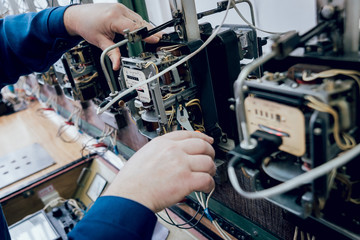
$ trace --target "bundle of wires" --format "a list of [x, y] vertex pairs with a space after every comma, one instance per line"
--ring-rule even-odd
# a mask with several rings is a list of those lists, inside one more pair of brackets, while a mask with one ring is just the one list
[[[299, 227], [297, 226], [296, 225], [294, 233], [293, 240], [297, 240], [298, 238]], [[307, 240], [315, 240], [315, 236], [314, 235], [312, 236], [311, 237], [310, 233], [306, 233]], [[305, 240], [305, 232], [301, 231], [300, 232], [300, 236], [301, 240]]]
[[201, 206], [199, 205], [197, 210], [194, 216], [193, 216], [187, 221], [183, 223], [179, 224], [175, 223], [174, 221], [169, 214], [166, 208], [164, 211], [166, 214], [169, 220], [170, 221], [168, 221], [158, 214], [156, 214], [158, 217], [168, 224], [176, 227], [183, 230], [190, 229], [194, 228], [202, 219], [205, 213], [203, 210], [203, 212], [198, 220], [194, 223], [193, 222], [196, 218], [200, 212]]
[[[104, 142], [110, 136], [110, 140], [115, 148], [116, 144], [116, 139], [117, 133], [115, 129], [105, 124], [105, 125], [101, 134], [99, 137], [90, 138], [83, 146], [81, 150], [81, 155], [84, 156], [84, 151], [87, 149], [90, 153], [95, 152], [99, 155], [101, 156], [107, 152], [105, 151], [108, 151], [110, 146]], [[114, 141], [115, 139], [115, 146], [112, 141]], [[114, 140], [111, 139], [112, 137]], [[114, 136], [111, 135], [115, 134], [114, 135]], [[117, 151], [117, 146], [116, 149]]]
[[[231, 240], [231, 239], [227, 233], [222, 229], [215, 219], [213, 219], [209, 211], [209, 200], [214, 192], [215, 188], [208, 194], [205, 201], [204, 193], [199, 192], [195, 192], [195, 195], [199, 204], [198, 208], [194, 216], [189, 220], [184, 223], [180, 224], [176, 224], [172, 219], [166, 209], [164, 210], [166, 214], [170, 221], [165, 220], [165, 219], [158, 214], [156, 215], [165, 222], [173, 226], [177, 227], [181, 229], [190, 229], [196, 227], [196, 226], [202, 219], [204, 215], [208, 218], [218, 231], [223, 238], [223, 239], [227, 240]], [[200, 211], [200, 207], [201, 208], [203, 209], [203, 212], [200, 217], [195, 224], [191, 222], [196, 218]]]
[[57, 112], [57, 102], [58, 98], [57, 95], [51, 95], [45, 103], [45, 107], [37, 109], [36, 111], [39, 116], [46, 118], [48, 117], [47, 113], [49, 112], [47, 111], [56, 112]]
[[199, 99], [193, 99], [191, 100], [185, 104], [185, 107], [189, 108], [190, 107], [197, 107], [199, 109], [201, 118], [201, 122], [200, 124], [196, 123], [193, 122], [194, 130], [196, 131], [205, 132], [204, 121], [203, 117], [202, 110]]
[[[334, 120], [334, 128], [333, 133], [335, 141], [338, 146], [341, 150], [347, 150], [352, 148], [355, 147], [356, 143], [355, 139], [347, 133], [343, 133], [340, 135], [340, 128], [339, 117], [337, 112], [330, 106], [316, 99], [315, 97], [311, 96], [305, 96], [305, 99], [309, 101], [309, 103], [307, 103], [307, 106], [313, 109], [321, 112], [325, 112], [331, 114]], [[342, 141], [340, 136], [343, 136], [342, 137], [343, 141]]]
[[[74, 105], [74, 108], [72, 112], [68, 118], [64, 123], [64, 124], [60, 126], [57, 132], [57, 134], [56, 136], [60, 138], [63, 142], [70, 143], [76, 142], [80, 137], [81, 135], [81, 133], [79, 129], [79, 123], [81, 119], [81, 116], [83, 112], [82, 108]], [[77, 131], [77, 134], [71, 138], [70, 139], [66, 139], [63, 135], [70, 127], [74, 126]]]
[[310, 74], [312, 75], [308, 76], [305, 70], [302, 75], [302, 80], [305, 81], [313, 81], [319, 78], [327, 78], [334, 77], [338, 75], [344, 75], [350, 77], [354, 80], [355, 80], [359, 88], [359, 94], [360, 92], [360, 80], [359, 75], [360, 77], [360, 72], [358, 71], [351, 70], [337, 69], [332, 69], [328, 70], [314, 74]]
[[90, 77], [80, 77], [75, 80], [76, 84], [77, 83], [85, 84], [91, 81], [95, 78], [98, 77], [98, 72], [93, 73]]
[[195, 195], [198, 201], [204, 210], [206, 216], [211, 222], [215, 227], [223, 238], [223, 239], [227, 240], [231, 240], [230, 236], [225, 232], [217, 222], [216, 220], [211, 217], [209, 210], [209, 201], [215, 189], [215, 187], [208, 195], [206, 198], [206, 202], [204, 199], [203, 193], [199, 192], [200, 193], [195, 192]]

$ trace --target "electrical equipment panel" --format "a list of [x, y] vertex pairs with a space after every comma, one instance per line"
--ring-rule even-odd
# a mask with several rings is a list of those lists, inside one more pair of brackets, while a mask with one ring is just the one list
[[[350, 77], [318, 78], [304, 82], [308, 77], [293, 80], [283, 74], [276, 77], [270, 77], [268, 72], [263, 78], [245, 82], [247, 88], [245, 102], [246, 117], [250, 134], [260, 130], [281, 137], [282, 142], [277, 151], [265, 158], [259, 167], [262, 183], [264, 188], [280, 182], [285, 182], [332, 159], [342, 151], [355, 147], [357, 134], [357, 127], [359, 123], [358, 99], [359, 89], [359, 84]], [[299, 189], [292, 203], [289, 197], [280, 203], [300, 215], [309, 215], [313, 211], [307, 207], [315, 202], [320, 204], [314, 208], [322, 209], [329, 193], [328, 177], [325, 176], [314, 181], [314, 186], [305, 185]], [[300, 207], [301, 211], [295, 211]], [[302, 200], [297, 203], [298, 198]], [[290, 205], [286, 206], [287, 201]], [[306, 69], [308, 72], [312, 69]]]
[[107, 89], [106, 85], [101, 83], [103, 79], [102, 71], [98, 68], [99, 62], [99, 49], [84, 41], [73, 48], [64, 54], [60, 62], [58, 62], [56, 67], [58, 74], [60, 73], [64, 74], [58, 79], [61, 79], [60, 84], [64, 93], [68, 98], [84, 102], [105, 95]]
[[[231, 183], [240, 194], [250, 198], [265, 198], [283, 209], [294, 223], [312, 232], [321, 239], [332, 234], [342, 239], [359, 239], [359, 192], [354, 183], [359, 181], [359, 177], [351, 169], [359, 167], [357, 154], [347, 158], [344, 156], [354, 151], [359, 141], [359, 114], [360, 72], [356, 71], [359, 66], [359, 59], [343, 52], [344, 47], [337, 37], [342, 28], [337, 13], [331, 18], [320, 20], [317, 26], [301, 36], [288, 33], [274, 40], [272, 51], [245, 67], [235, 83], [237, 122], [241, 135], [241, 142], [230, 154], [231, 158], [229, 169]], [[233, 170], [236, 166], [242, 169], [244, 174], [250, 178], [249, 183], [252, 193], [245, 192], [238, 184]], [[311, 51], [308, 40], [317, 35], [318, 40], [327, 39], [334, 48], [324, 48], [317, 52]], [[296, 47], [306, 48], [303, 55], [286, 56]], [[319, 233], [315, 227], [328, 229], [329, 233]], [[324, 168], [340, 161], [344, 163], [324, 170]], [[260, 76], [256, 76], [260, 65], [264, 68]]]
[[[201, 102], [198, 92], [196, 77], [191, 70], [196, 62], [186, 62], [168, 72], [157, 80], [151, 83], [136, 89], [137, 97], [131, 101], [129, 105], [132, 116], [136, 122], [140, 132], [145, 136], [151, 139], [157, 136], [177, 129], [205, 131]], [[145, 80], [177, 62], [182, 58], [184, 58], [189, 50], [185, 44], [173, 44], [171, 45], [160, 46], [153, 52], [144, 52], [139, 57], [127, 58], [122, 58], [122, 67], [119, 79], [121, 84], [125, 88], [131, 87], [137, 83]], [[209, 81], [209, 79], [203, 79], [202, 80]]]
[[[233, 179], [224, 166], [232, 162], [232, 158], [239, 159], [236, 175], [253, 191], [261, 193], [280, 184], [289, 182], [304, 174], [313, 173], [315, 169], [336, 160], [354, 149], [360, 140], [359, 132], [360, 114], [359, 110], [360, 78], [358, 53], [355, 57], [344, 54], [344, 9], [330, 3], [319, 8], [318, 25], [301, 36], [294, 32], [285, 32], [274, 37], [271, 53], [263, 54], [262, 47], [269, 38], [259, 38], [253, 26], [222, 24], [219, 30], [208, 23], [199, 24], [199, 39], [186, 40], [184, 15], [179, 11], [173, 11], [173, 20], [152, 30], [139, 29], [124, 34], [129, 44], [121, 48], [121, 70], [115, 73], [105, 64], [109, 77], [102, 70], [99, 51], [84, 41], [65, 54], [61, 62], [54, 65], [54, 70], [42, 75], [39, 81], [52, 85], [58, 82], [68, 98], [83, 102], [92, 100], [97, 110], [107, 108], [98, 115], [101, 121], [116, 129], [124, 129], [124, 134], [132, 127], [148, 140], [175, 130], [201, 131], [211, 136], [215, 139], [216, 162], [220, 163], [216, 177], [218, 186], [230, 196], [236, 191], [228, 186]], [[280, 208], [289, 222], [310, 230], [320, 240], [324, 234], [309, 227], [309, 223], [342, 239], [360, 239], [360, 191], [357, 156], [349, 162], [303, 182], [287, 191], [265, 197], [268, 204], [274, 204]], [[158, 44], [141, 43], [139, 55], [131, 51], [133, 42], [137, 43], [146, 37], [145, 32], [161, 31], [163, 26], [174, 26], [174, 31], [163, 35]], [[254, 204], [250, 201], [226, 197], [226, 204], [235, 207], [237, 212], [241, 212], [241, 203]], [[226, 10], [227, 1], [221, 1], [215, 9], [197, 14], [197, 18]], [[287, 56], [298, 47], [304, 50], [300, 55]], [[222, 198], [222, 190], [215, 190], [215, 198]], [[212, 40], [203, 50], [197, 51], [207, 40]], [[135, 125], [127, 126], [127, 116]]]

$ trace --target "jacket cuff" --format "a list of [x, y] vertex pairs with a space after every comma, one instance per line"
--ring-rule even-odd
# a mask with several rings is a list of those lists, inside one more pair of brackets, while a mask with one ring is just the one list
[[67, 8], [72, 6], [73, 5], [69, 5], [67, 6], [57, 7], [51, 10], [49, 14], [48, 21], [48, 26], [49, 32], [51, 37], [56, 38], [73, 38], [68, 33], [64, 24], [64, 14]]
[[84, 217], [69, 234], [69, 239], [113, 239], [117, 238], [134, 239], [151, 239], [157, 220], [156, 216], [151, 210], [136, 202], [126, 198], [111, 196], [103, 196], [98, 198], [94, 204]]

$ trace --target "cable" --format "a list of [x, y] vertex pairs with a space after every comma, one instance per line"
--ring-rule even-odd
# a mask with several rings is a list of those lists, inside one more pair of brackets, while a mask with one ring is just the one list
[[[186, 230], [187, 229], [191, 229], [195, 227], [202, 219], [205, 213], [205, 212], [202, 213], [200, 218], [198, 219], [196, 223], [192, 223], [192, 222], [196, 217], [198, 215], [201, 208], [200, 204], [198, 208], [198, 209], [194, 216], [189, 220], [181, 224], [177, 224], [173, 221], [168, 212], [165, 208], [164, 210], [165, 212], [170, 221], [170, 222], [168, 221], [158, 214], [156, 214], [158, 217], [168, 224], [176, 227], [180, 229]], [[189, 225], [189, 227], [182, 227], [185, 225]]]
[[[112, 94], [115, 94], [115, 91], [113, 86], [112, 83], [111, 79], [106, 67], [105, 62], [105, 57], [108, 52], [118, 47], [120, 47], [128, 42], [128, 39], [125, 39], [111, 46], [110, 46], [103, 51], [100, 57], [100, 61], [103, 72], [108, 84]], [[111, 103], [110, 107], [112, 105]], [[106, 110], [105, 108], [104, 112]]]
[[247, 192], [242, 189], [239, 184], [235, 171], [235, 167], [238, 163], [240, 159], [234, 156], [230, 161], [228, 167], [228, 173], [230, 181], [235, 190], [241, 195], [248, 198], [252, 199], [261, 198], [265, 198], [284, 193], [297, 187], [304, 184], [308, 183], [317, 178], [347, 163], [352, 160], [360, 154], [360, 143], [358, 145], [339, 156], [315, 168], [292, 179], [278, 185], [274, 187], [259, 191], [255, 192]]
[[256, 144], [254, 146], [254, 143], [250, 137], [247, 127], [246, 119], [245, 118], [246, 114], [244, 104], [244, 97], [243, 86], [245, 81], [250, 73], [263, 64], [271, 59], [276, 56], [276, 52], [273, 51], [256, 59], [249, 64], [243, 68], [234, 84], [234, 93], [236, 104], [236, 109], [235, 107], [236, 112], [237, 124], [239, 139], [242, 147], [249, 149], [253, 148]]
[[265, 30], [262, 29], [257, 27], [253, 24], [248, 21], [242, 14], [236, 6], [237, 3], [240, 3], [244, 1], [238, 1], [230, 0], [232, 5], [232, 6], [237, 13], [243, 21], [251, 27], [259, 31], [270, 34], [281, 35], [288, 33], [290, 31], [284, 32], [273, 32]]
[[195, 192], [195, 195], [198, 201], [203, 208], [205, 213], [207, 217], [215, 227], [223, 238], [226, 240], [231, 240], [231, 239], [228, 235], [221, 227], [217, 222], [217, 221], [212, 218], [209, 211], [209, 201], [215, 189], [215, 186], [210, 193], [208, 195], [205, 201], [203, 197], [203, 193], [199, 192], [200, 193]]
[[[82, 108], [78, 106], [75, 105], [74, 104], [72, 113], [70, 115], [64, 123], [64, 124], [60, 126], [57, 132], [57, 134], [56, 136], [60, 138], [63, 142], [68, 143], [73, 143], [77, 141], [80, 137], [81, 135], [79, 129], [80, 115], [81, 117], [82, 112]], [[72, 138], [70, 139], [66, 139], [63, 137], [63, 133], [64, 133], [72, 126], [74, 126], [78, 131], [76, 135]]]
[[197, 131], [204, 132], [205, 132], [204, 121], [203, 115], [202, 113], [202, 109], [200, 104], [200, 100], [198, 99], [193, 99], [191, 100], [185, 104], [185, 107], [190, 107], [195, 106], [199, 109], [201, 116], [201, 123], [199, 124], [193, 122], [194, 129]]
[[[200, 203], [198, 207], [198, 208], [194, 216], [189, 220], [181, 224], [177, 224], [173, 221], [168, 212], [167, 209], [164, 209], [165, 212], [170, 221], [170, 222], [165, 219], [158, 214], [156, 214], [157, 216], [165, 222], [169, 224], [179, 228], [182, 229], [189, 229], [193, 228], [200, 222], [203, 217], [205, 213], [204, 211], [201, 216], [195, 224], [191, 223], [196, 217], [198, 215], [201, 208]], [[185, 225], [190, 225], [190, 227], [181, 227]]]
[[340, 132], [340, 126], [338, 114], [333, 108], [326, 104], [316, 99], [315, 97], [311, 96], [305, 96], [305, 99], [309, 101], [311, 103], [307, 103], [306, 105], [311, 108], [321, 112], [325, 112], [330, 114], [333, 116], [334, 122], [334, 129], [333, 133], [335, 141], [338, 146], [341, 150], [347, 150], [353, 148], [356, 144], [356, 142], [354, 138], [348, 134], [343, 132], [342, 136], [345, 143], [345, 144], [341, 141]]
[[[103, 107], [97, 109], [97, 114], [101, 114], [111, 107], [111, 106], [123, 97], [139, 87], [149, 83], [160, 77], [166, 73], [186, 62], [206, 47], [216, 36], [223, 24], [228, 14], [230, 8], [231, 2], [232, 1], [229, 1], [225, 15], [221, 23], [206, 41], [196, 50], [176, 63], [165, 69], [159, 73], [146, 80], [134, 85], [131, 87], [120, 93], [115, 97], [107, 104]], [[109, 47], [110, 50], [118, 46], [121, 42]], [[104, 66], [103, 70], [105, 72], [103, 73], [108, 75], [107, 70]], [[103, 57], [106, 48], [102, 54]], [[103, 67], [103, 62], [102, 65]]]
[[326, 78], [333, 77], [337, 75], [344, 75], [353, 78], [356, 82], [359, 88], [359, 94], [360, 92], [360, 78], [356, 76], [360, 76], [360, 72], [358, 71], [351, 70], [335, 69], [331, 69], [325, 71], [313, 74], [312, 74], [309, 76], [308, 77], [306, 71], [303, 71], [302, 78], [303, 81], [311, 81], [315, 80], [319, 78]]
[[294, 233], [293, 240], [297, 240], [298, 232], [298, 226], [296, 226], [295, 229]]

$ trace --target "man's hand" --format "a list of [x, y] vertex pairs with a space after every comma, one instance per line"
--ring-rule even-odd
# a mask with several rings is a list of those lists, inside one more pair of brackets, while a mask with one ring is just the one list
[[[65, 11], [64, 18], [64, 23], [67, 30], [70, 35], [74, 36], [78, 35], [82, 37], [87, 41], [103, 50], [114, 44], [113, 40], [116, 33], [124, 34], [124, 30], [128, 29], [131, 31], [145, 26], [149, 29], [153, 28], [150, 24], [143, 20], [141, 16], [121, 4], [113, 4], [105, 3], [103, 4], [95, 4], [75, 5], [70, 7]], [[120, 50], [117, 48], [108, 53], [113, 65], [113, 70], [118, 70], [120, 66]], [[160, 33], [149, 37], [144, 40], [150, 43], [157, 43], [162, 35]]]
[[140, 203], [155, 212], [159, 211], [180, 201], [187, 195], [194, 191], [210, 192], [213, 188], [215, 183], [212, 177], [215, 175], [216, 168], [213, 160], [215, 153], [212, 147], [213, 139], [201, 133], [186, 131], [176, 131], [154, 139], [142, 148], [127, 162], [125, 166], [116, 177], [104, 194], [109, 195], [118, 196], [130, 199]]

